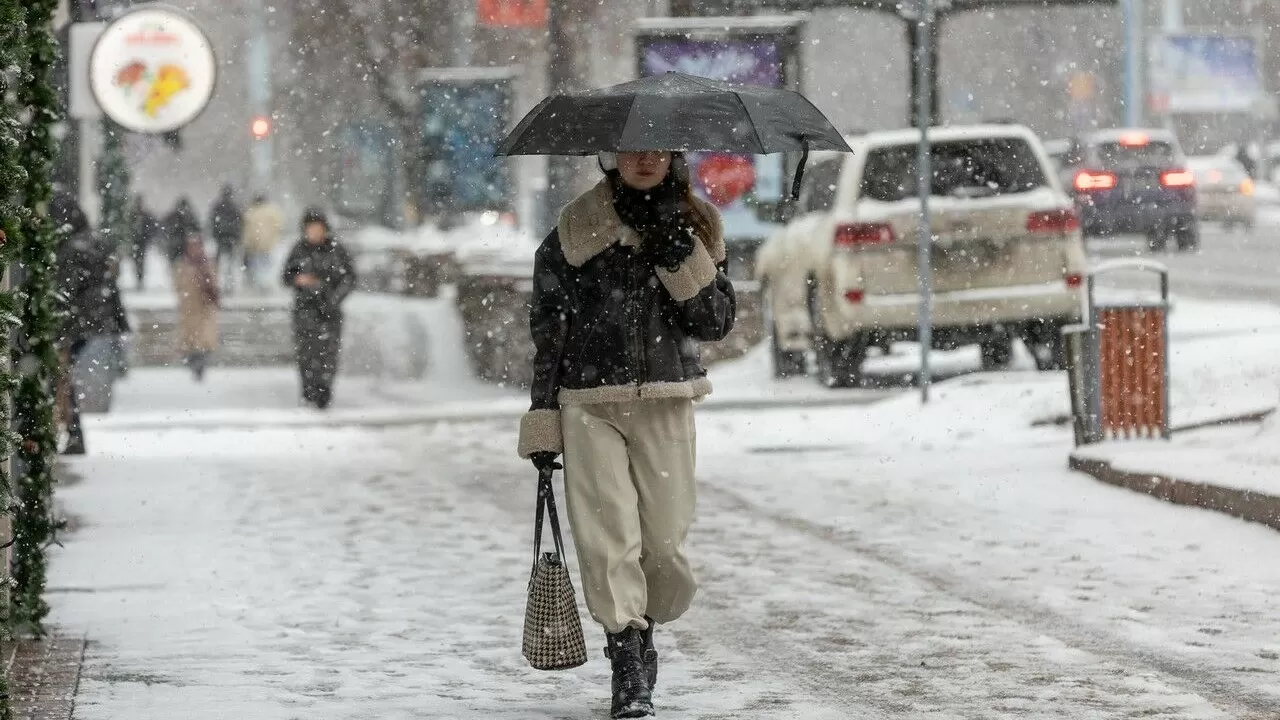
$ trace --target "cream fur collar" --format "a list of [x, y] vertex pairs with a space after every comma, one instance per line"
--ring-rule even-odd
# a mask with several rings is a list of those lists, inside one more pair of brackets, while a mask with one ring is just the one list
[[[580, 267], [593, 257], [615, 243], [626, 245], [639, 245], [641, 241], [636, 232], [621, 221], [613, 207], [610, 187], [607, 180], [602, 180], [594, 187], [567, 205], [560, 214], [558, 225], [561, 246], [566, 260], [571, 266]], [[718, 211], [709, 203], [699, 198], [694, 198], [700, 210], [713, 220], [715, 231], [713, 238], [701, 238], [703, 245], [716, 263], [724, 262], [726, 254], [722, 224]]]

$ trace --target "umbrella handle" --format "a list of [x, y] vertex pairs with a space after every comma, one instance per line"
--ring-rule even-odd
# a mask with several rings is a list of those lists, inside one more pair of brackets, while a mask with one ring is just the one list
[[794, 204], [798, 202], [801, 189], [802, 180], [809, 153], [809, 143], [805, 140], [802, 152], [796, 171], [791, 191], [790, 202]]

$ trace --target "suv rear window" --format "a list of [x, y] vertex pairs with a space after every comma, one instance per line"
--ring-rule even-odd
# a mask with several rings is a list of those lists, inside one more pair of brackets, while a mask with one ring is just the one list
[[1154, 141], [1141, 145], [1126, 145], [1119, 143], [1100, 143], [1097, 147], [1097, 152], [1103, 168], [1119, 166], [1153, 165], [1166, 166], [1174, 163], [1177, 157], [1176, 151], [1172, 144], [1165, 142]]
[[[1018, 138], [996, 138], [937, 143], [932, 148], [933, 177], [931, 195], [971, 198], [1026, 192], [1045, 186], [1047, 181], [1037, 156], [1026, 141]], [[880, 148], [870, 151], [864, 171], [860, 196], [884, 202], [892, 202], [917, 197], [917, 148], [915, 144]]]

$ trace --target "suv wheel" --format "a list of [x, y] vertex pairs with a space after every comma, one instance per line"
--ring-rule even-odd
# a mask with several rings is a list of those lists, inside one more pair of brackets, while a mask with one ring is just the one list
[[819, 335], [820, 340], [816, 343], [815, 352], [817, 358], [818, 380], [828, 388], [850, 388], [859, 386], [861, 378], [861, 368], [867, 353], [867, 346], [864, 340], [858, 336], [845, 340], [831, 340]]
[[1011, 335], [1005, 334], [981, 342], [980, 345], [982, 370], [986, 371], [1006, 369], [1012, 361], [1013, 349], [1013, 339]]
[[1148, 230], [1146, 237], [1148, 250], [1157, 253], [1165, 252], [1167, 245], [1169, 233], [1165, 227], [1161, 226], [1157, 226]]
[[1199, 249], [1199, 228], [1197, 223], [1193, 220], [1186, 220], [1178, 225], [1175, 231], [1176, 240], [1179, 251], [1187, 252], [1194, 251]]
[[810, 313], [814, 355], [818, 381], [825, 386], [831, 388], [847, 388], [859, 386], [861, 376], [861, 368], [867, 354], [867, 345], [865, 336], [858, 335], [846, 340], [834, 340], [827, 336], [822, 322], [819, 296], [820, 290], [815, 280], [811, 278], [809, 282], [808, 304]]

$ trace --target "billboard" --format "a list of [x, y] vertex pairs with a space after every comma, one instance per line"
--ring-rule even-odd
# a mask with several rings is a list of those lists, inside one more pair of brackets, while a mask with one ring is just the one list
[[1254, 35], [1173, 33], [1151, 39], [1150, 48], [1150, 81], [1152, 110], [1164, 113], [1241, 113], [1254, 111], [1265, 95], [1260, 63], [1261, 41]]
[[511, 78], [509, 71], [497, 76], [459, 72], [438, 74], [424, 80], [419, 87], [419, 175], [414, 181], [419, 210], [430, 215], [451, 214], [482, 210], [510, 210], [512, 190], [510, 175], [505, 159], [493, 157], [509, 123], [512, 100]]
[[[735, 29], [731, 18], [716, 26], [694, 21], [686, 28], [668, 20], [663, 24], [642, 25], [637, 37], [639, 75], [646, 76], [675, 71], [733, 83], [753, 84], [771, 87], [796, 87], [797, 42], [799, 23], [794, 21], [767, 27], [758, 23]], [[764, 156], [700, 152], [687, 155], [694, 188], [698, 195], [716, 205], [723, 217], [726, 241], [758, 241], [771, 235], [780, 226], [759, 220], [754, 209], [755, 201], [777, 202], [784, 196], [786, 160], [782, 155]]]

